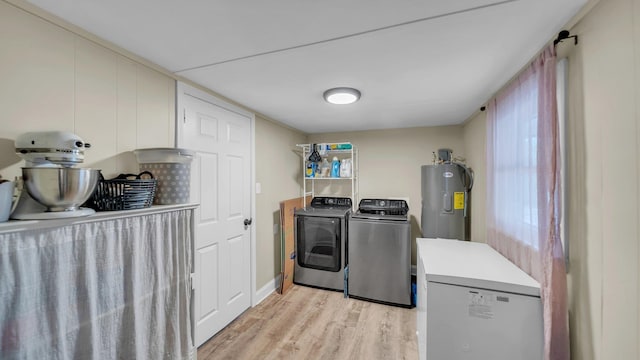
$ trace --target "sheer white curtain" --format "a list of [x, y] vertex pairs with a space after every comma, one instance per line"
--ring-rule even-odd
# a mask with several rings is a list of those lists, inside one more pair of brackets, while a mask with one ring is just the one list
[[540, 282], [544, 317], [545, 359], [569, 359], [569, 338], [565, 265], [560, 236], [560, 153], [558, 129], [556, 93], [556, 58], [553, 46], [549, 46], [524, 72], [487, 105], [487, 242]]

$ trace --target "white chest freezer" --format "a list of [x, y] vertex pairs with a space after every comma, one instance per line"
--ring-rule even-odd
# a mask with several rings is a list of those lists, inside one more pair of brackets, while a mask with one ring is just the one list
[[420, 360], [468, 360], [472, 359], [511, 360], [541, 360], [543, 356], [543, 317], [539, 283], [486, 244], [446, 239], [417, 239], [418, 259], [417, 284], [417, 330]]

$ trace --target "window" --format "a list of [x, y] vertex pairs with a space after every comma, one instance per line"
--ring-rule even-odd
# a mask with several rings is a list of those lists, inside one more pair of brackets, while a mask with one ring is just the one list
[[[538, 138], [539, 84], [539, 77], [529, 76], [520, 78], [499, 100], [499, 105], [496, 104], [493, 128], [493, 184], [495, 188], [491, 195], [495, 224], [505, 236], [519, 241], [535, 250], [539, 249], [538, 218], [538, 186], [537, 182], [538, 160]], [[566, 113], [566, 92], [567, 60], [563, 59], [557, 62], [556, 93], [559, 129], [561, 165], [565, 163], [564, 128]], [[565, 214], [564, 199], [561, 200], [561, 238], [568, 262], [568, 255], [564, 224]], [[565, 178], [565, 169], [564, 164], [559, 174], [561, 179]], [[561, 193], [566, 185], [561, 180]]]
[[520, 82], [518, 87], [501, 98], [495, 118], [493, 134], [493, 152], [494, 180], [495, 190], [492, 195], [492, 199], [494, 206], [495, 225], [510, 238], [516, 239], [534, 249], [538, 249], [538, 225], [537, 186], [537, 138], [538, 116], [538, 82], [536, 77], [531, 76]]
[[566, 227], [567, 217], [567, 193], [565, 190], [567, 187], [567, 158], [566, 138], [567, 114], [568, 110], [566, 105], [568, 100], [567, 96], [568, 84], [568, 60], [565, 58], [558, 60], [556, 69], [557, 73], [556, 78], [556, 91], [560, 146], [561, 170], [560, 168], [562, 202], [561, 209], [560, 236], [564, 250], [566, 271], [569, 271], [569, 253], [568, 232]]
[[548, 46], [537, 59], [487, 106], [487, 242], [540, 283], [545, 327], [545, 358], [569, 359], [569, 343], [567, 313], [567, 292], [565, 270], [566, 259], [561, 239], [562, 197], [562, 136], [560, 124], [564, 116], [564, 90], [564, 72], [558, 73], [554, 46]]

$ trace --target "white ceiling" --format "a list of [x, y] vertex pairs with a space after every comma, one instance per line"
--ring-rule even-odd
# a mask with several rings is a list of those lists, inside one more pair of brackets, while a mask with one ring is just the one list
[[[199, 0], [185, 1], [159, 0], [28, 0], [34, 4], [92, 33], [264, 115], [307, 133], [459, 124], [467, 119], [561, 30], [563, 26], [586, 4], [587, 0], [284, 0]], [[323, 101], [322, 92], [337, 85], [355, 87], [362, 92], [361, 101], [351, 105], [332, 105]]]

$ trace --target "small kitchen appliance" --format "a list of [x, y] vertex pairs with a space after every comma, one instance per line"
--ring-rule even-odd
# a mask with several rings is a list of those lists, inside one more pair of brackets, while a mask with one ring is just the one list
[[36, 220], [87, 216], [96, 212], [92, 209], [80, 207], [95, 191], [99, 178], [99, 170], [74, 167], [84, 161], [84, 151], [91, 146], [73, 133], [58, 131], [32, 132], [20, 135], [15, 141], [16, 153], [25, 160], [26, 166], [22, 168], [22, 185], [19, 197], [11, 215], [11, 219], [28, 220]]

